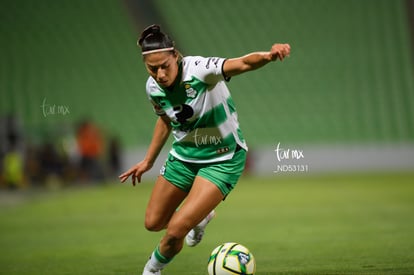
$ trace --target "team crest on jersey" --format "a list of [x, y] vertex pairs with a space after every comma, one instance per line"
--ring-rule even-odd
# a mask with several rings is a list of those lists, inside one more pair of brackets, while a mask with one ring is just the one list
[[191, 98], [195, 98], [197, 96], [197, 92], [196, 90], [192, 88], [190, 84], [185, 84], [184, 88], [185, 88], [187, 96], [187, 97]]

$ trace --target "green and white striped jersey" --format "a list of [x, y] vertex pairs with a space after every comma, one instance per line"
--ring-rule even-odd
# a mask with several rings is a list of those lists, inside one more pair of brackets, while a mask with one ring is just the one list
[[231, 159], [238, 145], [247, 150], [247, 146], [240, 130], [235, 107], [229, 91], [225, 83], [223, 71], [224, 58], [210, 57], [189, 56], [184, 57], [180, 65], [178, 78], [173, 86], [167, 89], [160, 87], [153, 78], [149, 77], [146, 86], [147, 94], [157, 115], [166, 115], [170, 118], [173, 130], [174, 140], [170, 154], [183, 161], [194, 163], [209, 163]]

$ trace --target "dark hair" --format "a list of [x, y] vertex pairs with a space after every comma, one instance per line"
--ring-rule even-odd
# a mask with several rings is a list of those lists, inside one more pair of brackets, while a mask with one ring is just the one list
[[162, 32], [161, 33], [161, 29], [159, 25], [154, 24], [145, 28], [140, 37], [138, 41], [138, 44], [141, 48], [142, 52], [160, 49], [167, 48], [173, 48], [175, 43], [174, 42], [168, 35]]

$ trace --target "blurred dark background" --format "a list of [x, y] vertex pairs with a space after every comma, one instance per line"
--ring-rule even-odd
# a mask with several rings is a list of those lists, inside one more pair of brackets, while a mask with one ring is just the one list
[[307, 164], [316, 171], [333, 170], [409, 170], [414, 168], [413, 153], [414, 136], [413, 1], [399, 0], [313, 0], [211, 1], [193, 0], [120, 1], [110, 0], [44, 0], [38, 1], [21, 0], [0, 2], [0, 126], [1, 186], [12, 188], [27, 185], [57, 185], [68, 183], [113, 180], [120, 171], [141, 157], [150, 141], [155, 118], [144, 91], [147, 76], [136, 41], [142, 29], [149, 24], [158, 23], [176, 42], [177, 48], [185, 55], [236, 57], [252, 51], [268, 50], [274, 42], [291, 43], [292, 56], [281, 63], [272, 64], [260, 70], [232, 79], [229, 86], [237, 106], [242, 129], [250, 147], [251, 169], [259, 173], [272, 173], [275, 163], [274, 150], [279, 142], [286, 148], [302, 148]]

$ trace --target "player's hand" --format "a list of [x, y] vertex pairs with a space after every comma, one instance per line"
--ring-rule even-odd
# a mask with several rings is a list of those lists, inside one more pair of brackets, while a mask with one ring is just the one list
[[153, 166], [146, 161], [144, 160], [140, 162], [133, 166], [128, 170], [119, 176], [121, 183], [125, 182], [131, 175], [133, 187], [134, 186], [135, 186], [137, 180], [139, 184], [141, 182], [141, 178], [142, 174], [150, 169]]
[[274, 44], [269, 52], [271, 60], [274, 61], [278, 59], [282, 62], [284, 58], [289, 56], [290, 54], [291, 49], [289, 44]]

